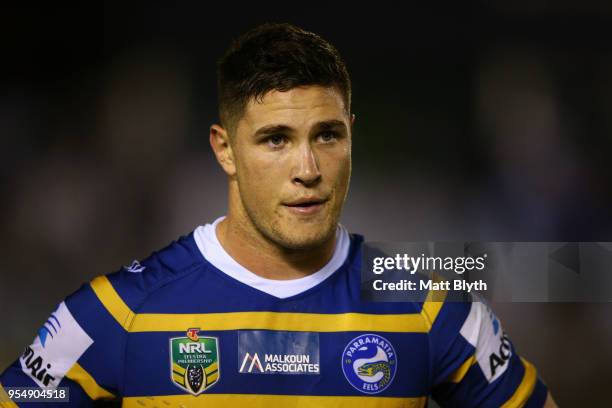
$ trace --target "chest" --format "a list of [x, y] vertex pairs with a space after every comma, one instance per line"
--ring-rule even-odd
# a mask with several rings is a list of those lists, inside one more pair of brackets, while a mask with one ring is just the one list
[[142, 316], [145, 321], [135, 322], [135, 331], [129, 334], [125, 352], [124, 395], [263, 395], [294, 395], [361, 397], [420, 397], [429, 393], [429, 351], [426, 333], [411, 330], [410, 315], [397, 314], [339, 313], [333, 314], [262, 312]]

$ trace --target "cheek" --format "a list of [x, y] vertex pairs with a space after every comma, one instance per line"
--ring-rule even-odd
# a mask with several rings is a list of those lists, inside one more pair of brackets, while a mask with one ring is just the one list
[[241, 170], [243, 177], [255, 178], [274, 172], [276, 165], [278, 162], [278, 155], [272, 154], [269, 152], [263, 151], [258, 146], [244, 143], [236, 145], [237, 165], [238, 169]]
[[252, 205], [261, 206], [267, 201], [274, 196], [280, 181], [281, 172], [282, 167], [281, 162], [271, 157], [259, 157], [253, 154], [244, 156], [237, 164], [237, 170], [240, 187], [243, 198], [252, 198]]
[[351, 157], [349, 152], [342, 151], [341, 154], [331, 155], [326, 158], [326, 166], [329, 179], [332, 180], [338, 189], [346, 189], [351, 171]]
[[249, 177], [253, 179], [256, 177], [260, 177], [264, 175], [268, 174], [274, 170], [273, 161], [257, 158], [252, 157], [245, 161], [244, 160], [243, 172]]

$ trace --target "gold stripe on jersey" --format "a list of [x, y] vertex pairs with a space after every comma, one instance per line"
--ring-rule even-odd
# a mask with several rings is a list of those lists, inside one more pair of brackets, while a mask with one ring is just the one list
[[109, 312], [124, 329], [128, 330], [134, 317], [134, 312], [129, 308], [118, 294], [106, 276], [98, 276], [90, 284], [93, 290], [98, 298]]
[[535, 367], [522, 357], [521, 360], [525, 368], [525, 372], [522, 381], [510, 399], [500, 407], [503, 408], [509, 408], [522, 407], [530, 397], [535, 387], [537, 380], [536, 371]]
[[0, 384], [0, 407], [5, 408], [18, 408], [17, 404], [12, 401], [4, 389], [1, 383]]
[[312, 407], [325, 408], [329, 407], [340, 408], [346, 407], [373, 408], [421, 408], [426, 406], [427, 397], [400, 398], [396, 397], [352, 396], [318, 396], [284, 395], [236, 394], [201, 394], [197, 396], [187, 395], [128, 397], [123, 399], [123, 407], [134, 407], [138, 408], [155, 407], [169, 407], [220, 406], [227, 408], [260, 407], [268, 408], [272, 406]]
[[248, 312], [209, 313], [195, 314], [176, 314], [148, 313], [136, 314], [126, 305], [105, 276], [99, 276], [90, 283], [96, 295], [108, 311], [124, 329], [130, 332], [145, 332], [184, 331], [189, 327], [198, 327], [203, 330], [214, 331], [236, 330], [241, 329], [320, 332], [341, 332], [348, 331], [369, 332], [428, 333], [442, 306], [446, 291], [430, 291], [420, 313], [396, 314], [330, 313]]
[[[427, 324], [427, 332], [429, 332], [441, 309], [444, 303], [447, 294], [447, 290], [435, 290], [431, 289], [428, 293], [425, 301], [422, 308], [421, 315], [425, 320]], [[441, 277], [437, 274], [432, 274], [431, 280], [434, 282], [441, 282]]]
[[448, 381], [455, 383], [459, 383], [464, 377], [473, 364], [477, 362], [475, 355], [473, 355], [465, 361], [461, 366], [450, 375]]
[[140, 332], [184, 331], [189, 327], [198, 327], [202, 330], [217, 331], [246, 329], [257, 330], [298, 331], [315, 332], [372, 331], [377, 332], [420, 332], [425, 334], [428, 330], [428, 326], [419, 314], [397, 314], [381, 315], [354, 313], [328, 314], [269, 312], [230, 312], [226, 313], [188, 314], [137, 314], [129, 331]]
[[115, 399], [114, 395], [99, 385], [91, 375], [81, 366], [76, 362], [66, 374], [66, 377], [78, 383], [88, 396], [93, 400], [104, 399]]
[[441, 309], [444, 303], [444, 300], [446, 296], [446, 291], [438, 291], [430, 290], [426, 299], [426, 300], [423, 304], [422, 310], [420, 313], [421, 317], [423, 318], [427, 325], [427, 332], [429, 332]]

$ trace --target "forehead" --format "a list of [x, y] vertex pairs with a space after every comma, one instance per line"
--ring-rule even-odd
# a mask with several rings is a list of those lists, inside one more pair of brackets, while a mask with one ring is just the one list
[[307, 127], [322, 120], [329, 120], [334, 119], [348, 122], [348, 114], [345, 109], [344, 101], [340, 92], [334, 87], [310, 86], [294, 88], [284, 92], [273, 90], [265, 94], [261, 101], [257, 101], [253, 98], [248, 102], [243, 115], [238, 124], [238, 131], [243, 130], [256, 129], [269, 124], [283, 124], [294, 128]]

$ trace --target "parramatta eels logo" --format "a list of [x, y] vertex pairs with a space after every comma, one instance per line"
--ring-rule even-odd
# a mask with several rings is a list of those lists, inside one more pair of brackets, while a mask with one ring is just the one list
[[199, 328], [187, 329], [187, 337], [170, 338], [171, 379], [174, 384], [194, 395], [198, 395], [212, 386], [217, 383], [220, 377], [219, 364], [219, 355], [218, 338], [198, 335]]
[[352, 339], [344, 350], [342, 356], [342, 366], [345, 377], [352, 386], [361, 392], [368, 394], [376, 394], [385, 390], [392, 382], [397, 369], [397, 355], [391, 343], [383, 337], [373, 334], [365, 334]]

